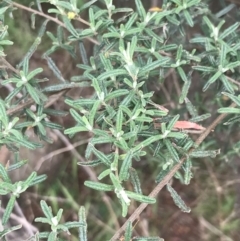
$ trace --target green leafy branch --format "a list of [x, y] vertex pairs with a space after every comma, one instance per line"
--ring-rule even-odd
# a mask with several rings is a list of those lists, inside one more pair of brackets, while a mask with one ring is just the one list
[[[178, 164], [175, 165], [166, 175], [163, 179], [152, 191], [149, 195], [149, 197], [151, 197], [155, 198], [158, 194], [163, 188], [163, 187], [167, 185], [175, 174], [181, 167], [187, 159], [186, 157], [183, 157]], [[149, 204], [143, 203], [133, 212], [133, 213], [122, 226], [114, 235], [110, 240], [113, 241], [117, 240], [120, 236], [126, 229], [129, 223], [133, 223], [139, 216], [147, 206]], [[195, 146], [198, 147], [215, 128], [215, 127], [229, 114], [226, 113], [219, 115], [206, 129], [199, 137], [195, 142]], [[179, 204], [183, 202], [178, 198], [180, 198], [172, 188], [170, 188], [171, 192], [175, 197], [175, 203], [178, 202]], [[191, 154], [195, 149], [196, 148], [191, 148], [188, 152], [188, 154]], [[236, 103], [232, 103], [234, 104], [231, 104], [230, 108], [235, 107]], [[184, 205], [186, 204], [180, 204], [182, 205], [180, 206]]]

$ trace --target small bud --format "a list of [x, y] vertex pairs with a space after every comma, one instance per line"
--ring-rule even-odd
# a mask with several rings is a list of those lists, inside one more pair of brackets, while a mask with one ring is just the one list
[[74, 19], [76, 15], [74, 12], [68, 12], [67, 15], [68, 19]]

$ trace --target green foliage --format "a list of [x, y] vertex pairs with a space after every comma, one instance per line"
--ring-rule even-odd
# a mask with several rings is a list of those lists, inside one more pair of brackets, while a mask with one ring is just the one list
[[[161, 159], [157, 176], [151, 177], [159, 183], [169, 176], [175, 166], [182, 163], [181, 169], [172, 173], [185, 184], [189, 184], [192, 177], [193, 158], [214, 157], [221, 152], [217, 150], [202, 150], [197, 146], [188, 131], [192, 129], [203, 131], [204, 128], [196, 124], [210, 117], [209, 113], [198, 113], [188, 98], [194, 72], [203, 73], [205, 81], [202, 91], [207, 91], [210, 87], [218, 85], [219, 90], [239, 107], [219, 108], [218, 113], [236, 114], [237, 118], [228, 120], [228, 125], [238, 121], [240, 112], [240, 99], [236, 94], [237, 88], [235, 77], [239, 75], [240, 57], [239, 26], [238, 22], [228, 27], [224, 27], [224, 20], [217, 23], [211, 17], [208, 6], [199, 0], [179, 0], [163, 1], [162, 10], [158, 12], [146, 11], [140, 0], [135, 0], [136, 10], [128, 8], [116, 8], [110, 0], [101, 1], [106, 5], [101, 9], [95, 5], [96, 0], [88, 1], [79, 7], [77, 0], [62, 1], [56, 0], [37, 0], [34, 9], [26, 8], [33, 13], [31, 20], [34, 27], [37, 14], [46, 18], [41, 24], [36, 38], [16, 68], [5, 60], [5, 45], [14, 44], [7, 39], [8, 35], [4, 20], [0, 27], [0, 57], [6, 68], [0, 68], [1, 85], [14, 87], [13, 91], [0, 100], [0, 147], [5, 146], [15, 154], [23, 147], [33, 150], [42, 147], [44, 142], [48, 143], [52, 142], [48, 134], [53, 129], [64, 130], [64, 134], [72, 138], [88, 131], [91, 137], [86, 147], [85, 156], [86, 162], [79, 162], [79, 165], [91, 167], [99, 165], [100, 174], [97, 181], [85, 181], [85, 186], [101, 192], [114, 192], [120, 203], [123, 217], [127, 216], [132, 200], [153, 205], [156, 201], [155, 197], [144, 195], [142, 189], [143, 183], [135, 167], [135, 163], [143, 160], [146, 155]], [[173, 70], [179, 78], [182, 89], [178, 101], [187, 108], [183, 116], [192, 116], [188, 121], [182, 123], [180, 114], [170, 114], [169, 110], [154, 101], [154, 92], [150, 90], [150, 80], [160, 83], [164, 82], [165, 74]], [[38, 233], [35, 239], [59, 240], [63, 231], [70, 235], [69, 228], [79, 228], [79, 240], [87, 240], [87, 227], [85, 209], [81, 207], [78, 214], [79, 221], [61, 223], [63, 209], [59, 209], [56, 216], [52, 215], [52, 210], [42, 199], [40, 205], [45, 217], [38, 217], [34, 221], [49, 224], [51, 231]], [[46, 179], [44, 175], [39, 176], [34, 172], [24, 181], [12, 182], [7, 173], [8, 169], [0, 164], [0, 195], [10, 195], [2, 220], [3, 225], [7, 224], [17, 197], [29, 187]], [[71, 107], [69, 112], [76, 124], [66, 129], [62, 126], [49, 120], [51, 115], [64, 116], [68, 112], [49, 109], [50, 98], [57, 94], [64, 96], [69, 89], [80, 88], [91, 88], [95, 91], [90, 97], [74, 99], [65, 96], [65, 103]], [[46, 81], [43, 68], [29, 68], [33, 55], [39, 47], [45, 34], [52, 41], [52, 45], [41, 57], [46, 60], [49, 68], [57, 78], [59, 83], [51, 83], [45, 88], [41, 83]], [[81, 61], [75, 66], [83, 71], [81, 76], [71, 76], [68, 80], [51, 57], [57, 50], [65, 50], [75, 61], [80, 53]], [[179, 42], [175, 35], [182, 37], [188, 28], [194, 26], [200, 20], [204, 34], [196, 36], [189, 40]], [[191, 212], [175, 190], [165, 182], [175, 204], [184, 212]], [[6, 14], [12, 14], [13, 8], [24, 8], [12, 1], [6, 0], [0, 6], [0, 17]], [[42, 13], [41, 4], [47, 2], [52, 3], [48, 13], [54, 14], [56, 18]], [[49, 21], [54, 21], [58, 24], [56, 34], [45, 30]], [[86, 40], [94, 43], [93, 55], [89, 57], [85, 46]], [[27, 132], [32, 128], [40, 143], [35, 143], [27, 137]], [[132, 226], [129, 221], [125, 234], [125, 240], [132, 240]], [[0, 238], [21, 226], [6, 228], [0, 232]], [[80, 18], [80, 12], [88, 10], [89, 22]], [[101, 144], [109, 144], [112, 150], [107, 153], [100, 148]], [[162, 240], [157, 237], [144, 238], [139, 236], [133, 240]], [[76, 28], [75, 20], [85, 24], [84, 29]], [[121, 13], [123, 18], [115, 20], [116, 13]], [[10, 165], [9, 170], [16, 168]], [[20, 167], [23, 163], [18, 161]]]
[[[6, 195], [10, 194], [10, 198], [6, 207], [4, 214], [2, 218], [2, 224], [4, 225], [7, 223], [11, 213], [14, 207], [14, 204], [16, 200], [22, 192], [25, 192], [27, 188], [45, 180], [46, 179], [46, 175], [42, 175], [37, 177], [37, 173], [36, 172], [32, 172], [32, 174], [24, 181], [20, 181], [13, 183], [12, 182], [8, 174], [8, 169], [6, 169], [1, 163], [0, 165], [0, 176], [2, 181], [0, 183], [0, 195]], [[9, 166], [10, 170], [14, 170], [14, 166]], [[4, 234], [5, 236], [5, 232], [2, 232], [2, 236]], [[10, 232], [9, 228], [6, 233]], [[14, 230], [18, 227], [15, 227], [15, 228], [11, 230]]]
[[43, 212], [46, 217], [39, 217], [34, 220], [37, 222], [46, 223], [50, 225], [51, 227], [51, 232], [47, 232], [41, 233], [38, 234], [38, 238], [52, 240], [57, 240], [58, 237], [61, 232], [67, 232], [70, 236], [69, 230], [67, 229], [74, 228], [79, 228], [80, 234], [81, 235], [82, 235], [82, 231], [81, 227], [83, 227], [86, 225], [82, 219], [81, 212], [84, 212], [83, 207], [80, 208], [79, 221], [80, 222], [67, 222], [63, 224], [59, 223], [61, 219], [62, 215], [63, 209], [59, 209], [59, 210], [56, 216], [53, 216], [51, 207], [47, 206], [46, 202], [42, 200], [40, 203]]

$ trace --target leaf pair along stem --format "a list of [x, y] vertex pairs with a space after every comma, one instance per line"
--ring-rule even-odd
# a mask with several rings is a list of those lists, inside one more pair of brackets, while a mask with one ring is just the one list
[[[149, 197], [156, 197], [161, 190], [162, 190], [164, 186], [168, 184], [171, 179], [175, 174], [181, 167], [185, 161], [187, 157], [183, 157], [178, 164], [174, 166], [171, 170], [164, 178], [152, 191], [149, 195]], [[110, 240], [110, 241], [114, 241], [118, 239], [125, 230], [129, 221], [132, 223], [137, 219], [138, 219], [140, 215], [143, 211], [148, 205], [147, 203], [142, 203], [127, 220], [122, 226], [114, 235]], [[224, 114], [219, 115], [206, 129], [199, 137], [195, 142], [195, 146], [199, 146], [210, 133], [228, 114], [224, 112]], [[195, 150], [195, 148], [193, 148], [189, 150], [188, 154], [189, 154]], [[237, 104], [233, 103], [228, 107], [235, 107], [236, 105]]]

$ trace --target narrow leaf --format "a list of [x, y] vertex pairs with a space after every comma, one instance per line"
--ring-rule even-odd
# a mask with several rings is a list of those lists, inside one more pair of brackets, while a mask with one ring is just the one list
[[122, 163], [119, 175], [119, 178], [122, 182], [122, 180], [126, 181], [129, 177], [129, 169], [131, 168], [132, 164], [132, 159], [133, 155], [132, 151], [129, 151], [126, 155]]
[[124, 241], [131, 241], [132, 233], [132, 225], [131, 221], [128, 221], [125, 233], [124, 237]]
[[135, 192], [139, 194], [142, 194], [141, 185], [139, 177], [136, 170], [134, 168], [130, 168], [129, 172], [130, 174], [130, 179], [133, 186]]
[[13, 195], [9, 198], [11, 199], [9, 200], [3, 215], [2, 219], [2, 223], [3, 225], [7, 224], [8, 221], [12, 212], [12, 210], [13, 210], [16, 198], [17, 197]]
[[232, 114], [230, 113], [235, 114], [240, 114], [240, 108], [226, 107], [227, 108], [222, 108], [218, 109], [218, 113], [225, 113]]
[[79, 228], [79, 240], [83, 241], [87, 241], [87, 226], [86, 217], [85, 208], [82, 206], [81, 206], [78, 213], [79, 221], [81, 223], [85, 225], [81, 225]]
[[167, 58], [162, 58], [162, 59], [155, 61], [150, 64], [148, 64], [144, 67], [142, 67], [140, 72], [141, 74], [145, 74], [145, 73], [160, 67], [162, 66], [168, 62], [169, 62], [169, 59]]
[[112, 185], [105, 184], [97, 182], [91, 181], [85, 181], [84, 184], [86, 186], [99, 191], [112, 191], [114, 190], [114, 186]]
[[111, 164], [111, 162], [105, 154], [100, 151], [98, 151], [93, 145], [92, 150], [92, 151], [96, 157], [98, 157], [102, 163], [108, 166], [112, 165]]
[[152, 197], [146, 196], [141, 194], [133, 193], [135, 192], [126, 191], [127, 194], [129, 198], [133, 199], [142, 203], [154, 204], [156, 201], [156, 199]]
[[172, 197], [174, 202], [183, 212], [188, 212], [188, 214], [191, 210], [190, 208], [186, 206], [186, 205], [179, 195], [177, 193], [171, 186], [172, 185], [167, 184], [167, 189], [170, 193]]
[[62, 82], [65, 83], [66, 81], [62, 75], [60, 71], [52, 59], [46, 55], [44, 57], [47, 61], [49, 67], [53, 72], [56, 77]]

